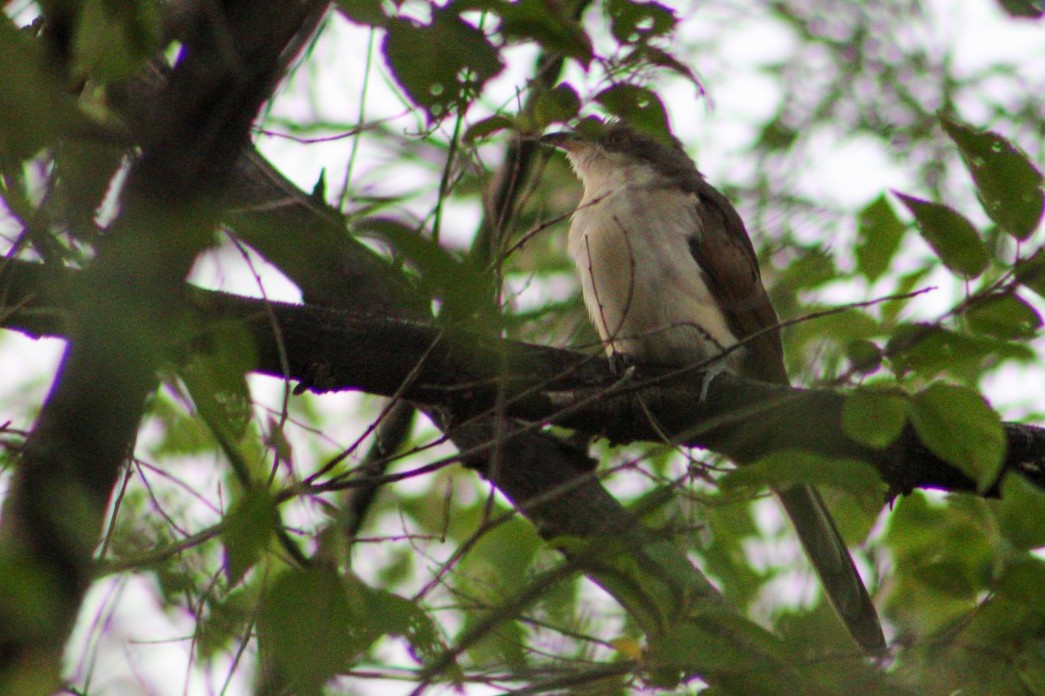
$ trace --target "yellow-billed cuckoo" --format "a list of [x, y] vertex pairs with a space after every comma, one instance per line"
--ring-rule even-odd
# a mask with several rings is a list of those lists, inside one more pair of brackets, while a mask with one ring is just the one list
[[[611, 358], [623, 357], [636, 363], [684, 367], [706, 363], [743, 340], [750, 339], [724, 357], [718, 366], [755, 379], [788, 384], [776, 314], [763, 287], [754, 250], [740, 216], [724, 196], [705, 181], [676, 139], [659, 141], [617, 122], [590, 136], [564, 132], [544, 136], [543, 140], [565, 151], [583, 186], [583, 197], [571, 220], [568, 247], [579, 273], [586, 306]], [[869, 652], [880, 653], [886, 648], [877, 614], [843, 541], [818, 492], [808, 485], [775, 490], [822, 582], [831, 603], [856, 641]]]

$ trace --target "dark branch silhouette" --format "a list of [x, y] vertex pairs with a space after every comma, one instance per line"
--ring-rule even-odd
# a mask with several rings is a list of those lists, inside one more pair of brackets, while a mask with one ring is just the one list
[[[846, 437], [841, 426], [842, 393], [833, 390], [789, 388], [721, 374], [712, 381], [702, 402], [702, 371], [648, 371], [623, 380], [611, 373], [602, 356], [481, 336], [402, 319], [364, 315], [322, 307], [274, 303], [195, 289], [186, 293], [197, 311], [208, 317], [239, 320], [250, 329], [258, 351], [258, 373], [284, 377], [279, 351], [281, 340], [292, 379], [315, 391], [358, 390], [385, 396], [399, 395], [420, 405], [447, 409], [457, 424], [492, 414], [499, 404], [506, 416], [537, 424], [552, 423], [619, 442], [660, 441], [667, 432], [679, 443], [707, 447], [744, 464], [781, 450], [802, 450], [831, 457], [859, 459], [875, 466], [893, 493], [906, 493], [916, 487], [975, 492], [975, 482], [928, 450], [910, 427], [886, 450], [873, 450]], [[57, 288], [76, 288], [75, 273], [24, 262], [9, 262], [3, 278], [7, 326], [38, 335], [63, 335], [67, 305]], [[1029, 425], [1006, 423], [1008, 446], [1003, 472], [1015, 472], [1045, 489], [1045, 429]], [[272, 328], [272, 316], [279, 324], [279, 342]], [[997, 485], [985, 492], [997, 495]]]

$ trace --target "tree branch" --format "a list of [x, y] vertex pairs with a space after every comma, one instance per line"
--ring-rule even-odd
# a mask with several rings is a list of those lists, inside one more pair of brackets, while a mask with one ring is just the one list
[[182, 38], [183, 52], [167, 86], [153, 103], [149, 123], [140, 133], [141, 151], [131, 168], [121, 195], [121, 211], [98, 245], [97, 254], [84, 275], [76, 301], [67, 306], [76, 316], [59, 372], [18, 463], [4, 507], [0, 552], [5, 567], [20, 569], [19, 595], [0, 596], [0, 693], [20, 691], [16, 684], [31, 680], [36, 693], [49, 693], [59, 684], [62, 649], [92, 575], [91, 560], [118, 471], [133, 446], [146, 396], [155, 386], [155, 370], [183, 304], [178, 293], [197, 253], [208, 243], [219, 219], [220, 201], [232, 167], [249, 138], [250, 123], [280, 77], [281, 54], [322, 3], [230, 0], [199, 11]]
[[[278, 344], [270, 320], [275, 317], [292, 378], [317, 391], [358, 390], [389, 397], [397, 393], [418, 404], [448, 409], [460, 425], [502, 409], [504, 415], [533, 423], [552, 423], [619, 442], [658, 441], [668, 432], [680, 443], [708, 448], [745, 464], [775, 452], [797, 449], [830, 457], [859, 459], [874, 466], [893, 492], [907, 492], [916, 487], [975, 492], [974, 481], [927, 450], [910, 427], [886, 450], [874, 450], [845, 437], [840, 421], [845, 395], [832, 390], [788, 388], [722, 374], [713, 379], [702, 402], [703, 372], [653, 371], [622, 380], [610, 373], [603, 359], [577, 352], [474, 335], [406, 320], [361, 315], [328, 308], [275, 303], [193, 289], [194, 305], [207, 316], [244, 322], [253, 335], [258, 352], [258, 372], [283, 378]], [[62, 335], [69, 300], [63, 299], [76, 284], [74, 271], [57, 271], [39, 264], [10, 262], [3, 276], [7, 326], [35, 334]], [[1045, 428], [1009, 423], [1005, 425], [1009, 443], [1003, 471], [1017, 473], [1045, 489]], [[997, 485], [986, 493], [997, 495]]]

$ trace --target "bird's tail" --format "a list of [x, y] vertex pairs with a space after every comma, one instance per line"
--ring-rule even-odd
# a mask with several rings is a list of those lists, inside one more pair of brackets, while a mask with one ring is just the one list
[[876, 611], [845, 544], [818, 492], [812, 486], [796, 486], [783, 490], [775, 490], [794, 526], [805, 550], [819, 576], [830, 603], [843, 621], [852, 637], [870, 654], [881, 655], [886, 649], [884, 637]]

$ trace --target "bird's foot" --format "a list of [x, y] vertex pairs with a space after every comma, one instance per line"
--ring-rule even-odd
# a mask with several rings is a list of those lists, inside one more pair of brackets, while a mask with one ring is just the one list
[[616, 377], [622, 377], [630, 368], [634, 367], [634, 362], [631, 356], [624, 353], [614, 351], [609, 354], [609, 364], [610, 370]]
[[708, 390], [712, 381], [721, 374], [731, 372], [732, 369], [723, 358], [711, 362], [704, 371], [701, 388], [700, 401], [703, 404], [706, 400]]

